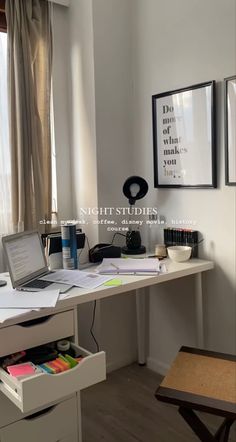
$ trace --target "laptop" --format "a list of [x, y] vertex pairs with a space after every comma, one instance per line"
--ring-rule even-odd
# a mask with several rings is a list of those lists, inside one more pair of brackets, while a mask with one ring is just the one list
[[49, 271], [43, 246], [39, 232], [35, 231], [30, 232], [26, 232], [5, 236], [2, 239], [3, 247], [7, 261], [10, 276], [13, 288], [20, 290], [31, 291], [36, 291], [56, 289], [60, 289], [61, 294], [69, 290], [73, 286], [60, 283], [55, 283], [39, 279], [52, 272]]

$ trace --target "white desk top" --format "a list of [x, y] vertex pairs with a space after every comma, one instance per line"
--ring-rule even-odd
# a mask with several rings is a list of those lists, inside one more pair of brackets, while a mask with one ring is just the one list
[[[155, 276], [118, 275], [114, 276], [122, 280], [122, 285], [113, 287], [101, 286], [93, 290], [89, 290], [76, 287], [72, 288], [68, 293], [68, 297], [58, 302], [56, 308], [52, 309], [43, 309], [38, 312], [33, 312], [10, 320], [0, 324], [0, 328], [26, 321], [37, 317], [46, 316], [62, 310], [75, 307], [77, 305], [88, 302], [101, 299], [112, 296], [155, 285], [160, 283], [203, 272], [214, 268], [213, 262], [199, 259], [192, 259], [186, 262], [180, 263], [176, 263], [167, 258], [164, 262], [166, 263], [167, 273], [162, 274]], [[11, 286], [9, 275], [4, 274], [0, 274], [0, 279], [8, 279], [9, 286]], [[1, 293], [1, 287], [0, 289], [0, 295]]]

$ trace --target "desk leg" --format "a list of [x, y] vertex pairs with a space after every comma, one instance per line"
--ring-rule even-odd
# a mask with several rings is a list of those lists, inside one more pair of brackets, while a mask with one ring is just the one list
[[78, 434], [78, 442], [82, 442], [82, 424], [81, 407], [81, 393], [79, 392], [77, 392], [77, 419], [78, 417], [77, 422], [78, 428], [77, 426]]
[[196, 315], [197, 335], [197, 344], [198, 348], [204, 348], [204, 335], [203, 314], [203, 304], [202, 283], [202, 277], [201, 273], [199, 273], [195, 275], [195, 295], [196, 311]]
[[[79, 390], [76, 394], [77, 400], [77, 442], [82, 442], [82, 424], [81, 405], [81, 395]], [[78, 309], [76, 306], [74, 309], [74, 341], [78, 346], [79, 344], [79, 340], [78, 321]]]
[[140, 365], [145, 365], [146, 363], [146, 297], [147, 289], [143, 288], [144, 289], [140, 289], [136, 290], [136, 303], [137, 325], [137, 331], [138, 351], [138, 361]]

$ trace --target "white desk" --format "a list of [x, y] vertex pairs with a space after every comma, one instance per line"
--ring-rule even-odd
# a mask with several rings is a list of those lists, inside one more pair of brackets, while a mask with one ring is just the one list
[[[147, 288], [168, 281], [191, 275], [195, 276], [195, 295], [196, 311], [197, 343], [198, 347], [204, 347], [203, 324], [202, 284], [201, 277], [202, 272], [213, 269], [213, 262], [196, 259], [183, 263], [175, 263], [166, 259], [167, 273], [156, 276], [119, 276], [124, 284], [114, 287], [106, 287], [102, 286], [92, 291], [78, 288], [74, 288], [68, 293], [68, 297], [63, 300], [59, 301], [55, 309], [44, 309], [39, 312], [33, 312], [8, 321], [0, 325], [0, 356], [49, 342], [69, 336], [73, 337], [74, 342], [78, 345], [77, 313], [77, 306], [84, 303], [128, 292], [135, 291], [136, 295], [137, 315], [137, 330], [139, 363], [143, 365], [146, 361], [145, 343], [146, 339], [146, 322], [145, 307]], [[105, 356], [103, 351], [95, 355], [86, 354], [85, 360], [78, 369], [78, 376], [76, 377], [77, 367], [69, 372], [54, 376], [44, 375], [30, 382], [26, 381], [19, 385], [5, 385], [0, 382], [0, 390], [23, 411], [29, 416], [37, 410], [42, 409], [54, 403], [58, 404], [57, 413], [63, 412], [63, 407], [70, 406], [64, 402], [66, 394], [70, 395], [75, 391], [80, 390], [105, 378]], [[13, 419], [8, 415], [2, 423], [0, 417], [0, 442], [11, 442], [13, 435], [18, 434], [20, 428], [11, 427], [16, 425], [15, 421], [24, 421], [18, 411]], [[81, 431], [80, 396], [78, 391], [76, 400], [78, 428], [74, 430], [77, 436], [68, 435], [70, 441], [82, 441]], [[26, 321], [49, 317], [48, 321], [28, 329], [23, 325]], [[27, 431], [33, 432], [26, 427], [23, 439], [27, 442]], [[37, 430], [42, 440], [44, 434]], [[4, 379], [4, 374], [0, 374], [0, 379]], [[45, 401], [45, 393], [48, 398], [48, 402]], [[0, 400], [0, 416], [2, 410]], [[8, 378], [5, 383], [10, 383]], [[0, 278], [4, 279], [4, 273]], [[40, 393], [44, 390], [44, 396]], [[70, 398], [71, 402], [76, 399]], [[68, 439], [62, 438], [63, 442]]]

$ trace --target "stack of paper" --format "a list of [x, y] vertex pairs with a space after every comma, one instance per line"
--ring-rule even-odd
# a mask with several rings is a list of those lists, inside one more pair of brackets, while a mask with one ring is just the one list
[[112, 278], [104, 276], [100, 276], [94, 272], [88, 272], [77, 270], [63, 270], [59, 270], [56, 272], [45, 276], [40, 279], [48, 281], [67, 284], [79, 287], [86, 289], [93, 289], [98, 287], [102, 285], [106, 282]]
[[11, 308], [13, 309], [1, 309], [0, 312], [0, 323], [4, 323], [6, 321], [20, 316], [31, 312], [33, 310], [31, 309], [15, 309]]
[[33, 310], [38, 310], [42, 308], [50, 308], [55, 307], [59, 297], [59, 290], [45, 290], [38, 292], [28, 292], [20, 291], [12, 289], [6, 287], [0, 290], [0, 323], [2, 323], [9, 319], [28, 313]]
[[104, 258], [101, 265], [96, 270], [101, 274], [156, 274], [161, 271], [160, 263], [157, 258], [144, 258], [140, 259], [132, 258]]
[[1, 291], [0, 302], [0, 309], [13, 308], [27, 308], [25, 309], [43, 308], [47, 307], [48, 308], [55, 307], [59, 296], [59, 290], [45, 290], [37, 292], [20, 291], [12, 289], [7, 289], [9, 290]]

